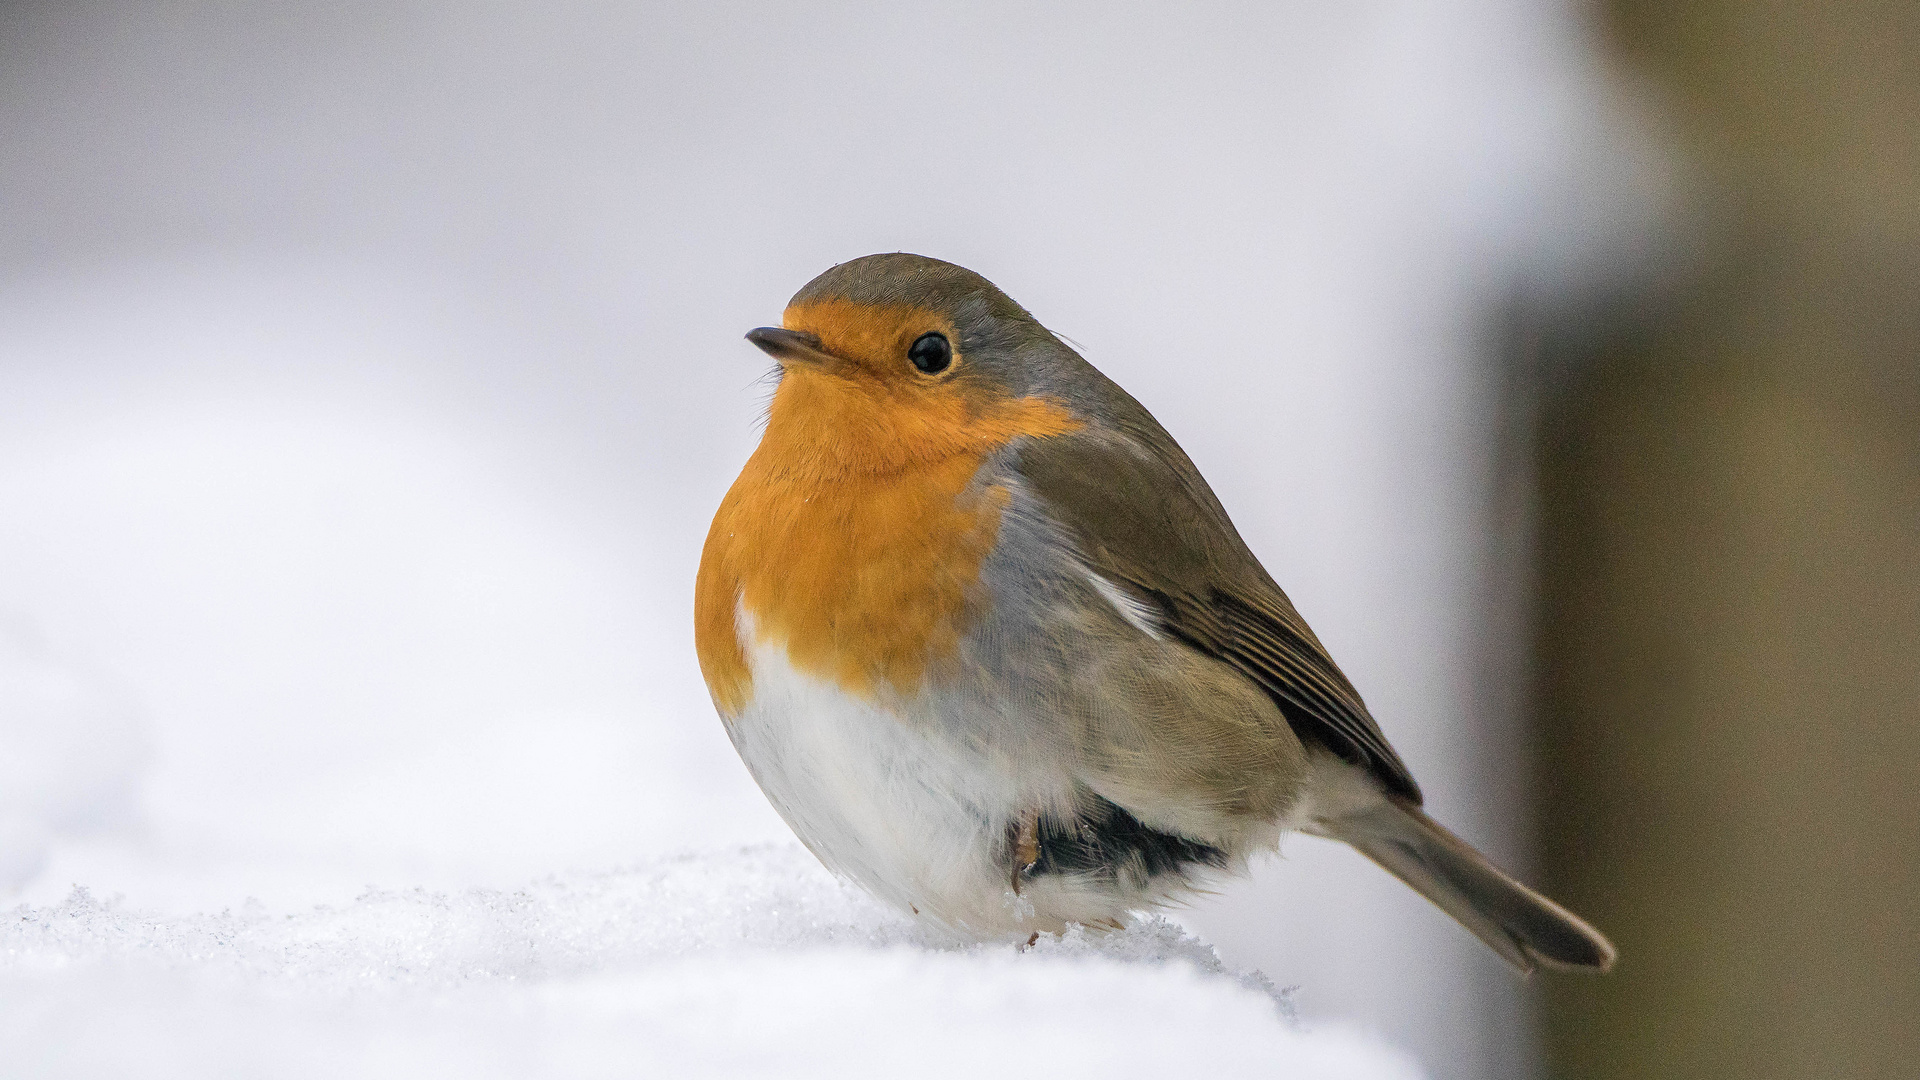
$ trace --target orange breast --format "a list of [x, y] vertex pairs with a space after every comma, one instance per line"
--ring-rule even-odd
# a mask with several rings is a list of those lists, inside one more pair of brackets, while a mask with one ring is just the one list
[[782, 645], [794, 667], [869, 699], [885, 688], [911, 695], [956, 648], [961, 634], [981, 610], [980, 565], [994, 546], [1008, 492], [974, 480], [986, 456], [1016, 437], [1056, 435], [1080, 426], [1060, 405], [1037, 398], [986, 398], [960, 393], [926, 394], [805, 370], [788, 372], [773, 400], [766, 434], [716, 514], [704, 551], [696, 589], [696, 645], [704, 675], [720, 713], [731, 718], [752, 699], [752, 679], [735, 623], [736, 607], [750, 613], [756, 641]]

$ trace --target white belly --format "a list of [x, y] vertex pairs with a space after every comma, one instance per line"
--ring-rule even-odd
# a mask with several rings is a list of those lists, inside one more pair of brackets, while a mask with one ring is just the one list
[[732, 740], [757, 782], [800, 839], [828, 866], [896, 906], [975, 933], [1017, 933], [1035, 921], [1031, 899], [1013, 894], [1005, 829], [1037, 798], [984, 758], [942, 737], [929, 718], [905, 717], [792, 668], [781, 646], [758, 643], [747, 647], [753, 676], [751, 701], [729, 725]]

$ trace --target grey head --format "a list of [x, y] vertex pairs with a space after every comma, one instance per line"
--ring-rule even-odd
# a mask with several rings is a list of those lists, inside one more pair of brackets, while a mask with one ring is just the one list
[[1057, 400], [1095, 422], [1144, 411], [1116, 386], [987, 278], [955, 264], [917, 254], [897, 252], [868, 255], [835, 265], [804, 285], [789, 302], [789, 312], [837, 302], [877, 309], [917, 309], [935, 313], [950, 323], [959, 337], [953, 344], [973, 376], [993, 381], [1013, 397], [1044, 396]]

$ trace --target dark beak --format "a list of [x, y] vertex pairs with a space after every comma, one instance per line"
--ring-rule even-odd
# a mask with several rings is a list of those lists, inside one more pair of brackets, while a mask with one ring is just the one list
[[820, 339], [814, 334], [772, 327], [761, 327], [750, 331], [745, 335], [748, 340], [782, 363], [795, 362], [822, 364], [830, 362], [832, 357], [820, 349]]

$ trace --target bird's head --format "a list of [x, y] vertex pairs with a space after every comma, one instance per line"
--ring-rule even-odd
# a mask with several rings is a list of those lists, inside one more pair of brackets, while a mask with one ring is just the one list
[[1022, 434], [1055, 434], [1078, 425], [1066, 394], [1073, 367], [1090, 368], [987, 279], [959, 266], [913, 254], [893, 253], [868, 256], [835, 266], [801, 288], [785, 310], [782, 326], [755, 328], [746, 337], [778, 361], [783, 373], [769, 416], [768, 434], [856, 466], [884, 469], [986, 449]]

